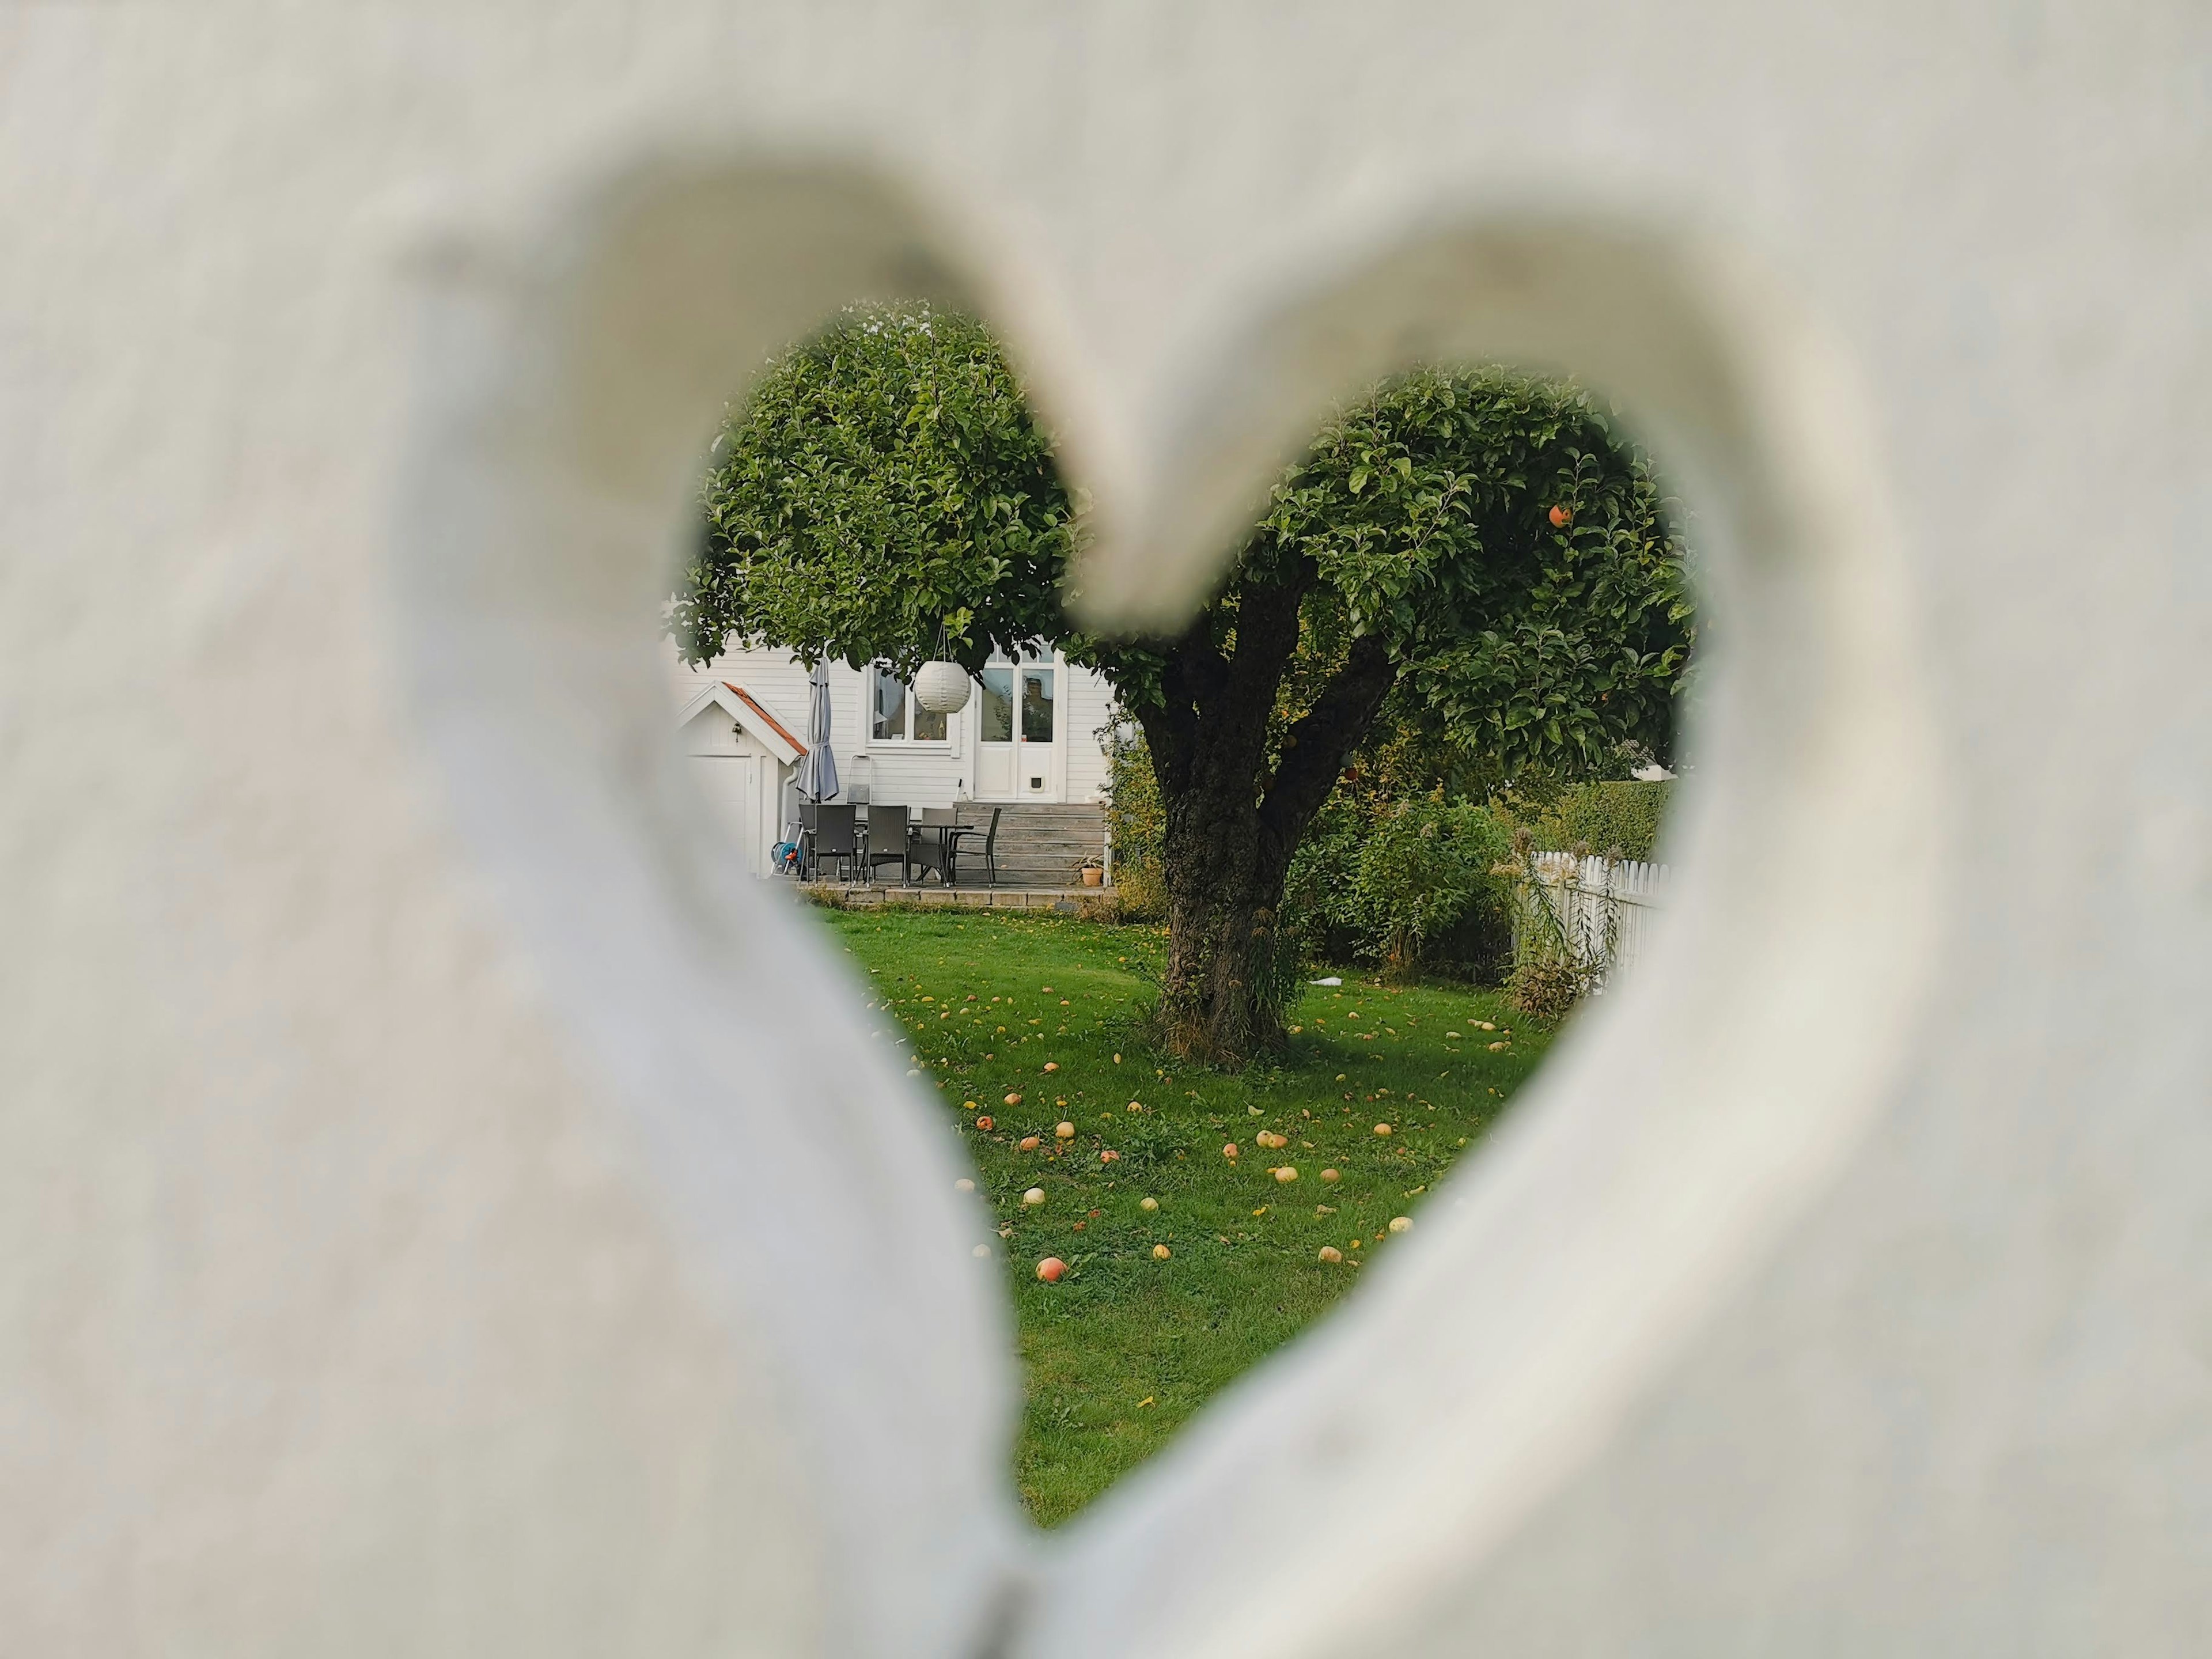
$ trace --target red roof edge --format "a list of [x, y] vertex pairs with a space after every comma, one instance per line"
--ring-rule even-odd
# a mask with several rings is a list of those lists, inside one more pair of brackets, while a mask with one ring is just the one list
[[801, 742], [753, 696], [743, 688], [733, 683], [724, 681], [724, 685], [761, 717], [763, 720], [802, 756], [809, 752], [807, 745]]

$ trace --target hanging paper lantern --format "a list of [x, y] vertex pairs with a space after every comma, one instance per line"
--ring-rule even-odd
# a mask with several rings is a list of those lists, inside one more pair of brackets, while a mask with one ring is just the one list
[[932, 714], [950, 714], [963, 709], [970, 696], [971, 683], [968, 673], [957, 662], [934, 660], [922, 664], [913, 684], [915, 699], [920, 707]]

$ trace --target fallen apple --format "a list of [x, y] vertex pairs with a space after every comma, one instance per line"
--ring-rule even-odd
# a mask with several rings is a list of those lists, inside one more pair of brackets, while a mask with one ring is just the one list
[[1147, 1196], [1139, 1200], [1139, 1208], [1148, 1212], [1157, 1212], [1159, 1206], [1156, 1197]]
[[1401, 1234], [1410, 1231], [1413, 1224], [1409, 1217], [1399, 1216], [1392, 1218], [1389, 1224], [1389, 1231], [1393, 1233]]
[[1118, 1152], [1111, 1149], [1102, 1150], [1100, 1156], [1101, 1164], [1109, 1164], [1118, 1160], [1121, 1155]]
[[1066, 1271], [1065, 1261], [1056, 1257], [1047, 1257], [1038, 1262], [1036, 1271], [1037, 1279], [1047, 1283], [1057, 1283]]
[[1056, 1124], [1054, 1131], [1056, 1139], [1063, 1140], [1073, 1139], [1076, 1133], [1075, 1126], [1070, 1121], [1064, 1121]]
[[1024, 1192], [1020, 1201], [1024, 1207], [1035, 1207], [1042, 1206], [1046, 1201], [1046, 1194], [1042, 1188], [1032, 1188]]
[[1334, 1183], [1340, 1179], [1340, 1172], [1332, 1167], [1323, 1169], [1320, 1174], [1320, 1177], [1324, 1182]]
[[975, 1121], [975, 1127], [979, 1131], [990, 1132], [994, 1127], [994, 1121], [990, 1115], [981, 1115]]
[[1171, 1254], [1169, 1247], [1164, 1243], [1152, 1246], [1152, 1254], [1156, 1260], [1169, 1260]]
[[1393, 1133], [1392, 1127], [1388, 1122], [1375, 1124], [1373, 1132], [1376, 1136], [1388, 1137]]
[[1299, 1173], [1296, 1167], [1285, 1165], [1274, 1170], [1274, 1178], [1280, 1183], [1286, 1183], [1297, 1181], [1299, 1177]]
[[1343, 1259], [1342, 1252], [1334, 1247], [1324, 1245], [1318, 1251], [1318, 1259], [1324, 1263], [1340, 1263]]
[[1003, 1098], [1003, 1103], [1009, 1107], [1020, 1105], [1023, 1097], [1018, 1092], [1009, 1092]]
[[1047, 1073], [1056, 1073], [1060, 1068], [1058, 1063], [1054, 1061], [1048, 1061], [1042, 1069]]
[[1041, 1144], [1041, 1138], [1036, 1135], [1030, 1135], [1022, 1139], [1019, 1144], [1019, 1149], [1027, 1152], [1037, 1150]]
[[1232, 1160], [1237, 1158], [1239, 1149], [1234, 1142], [1224, 1145], [1223, 1154], [1226, 1158]]

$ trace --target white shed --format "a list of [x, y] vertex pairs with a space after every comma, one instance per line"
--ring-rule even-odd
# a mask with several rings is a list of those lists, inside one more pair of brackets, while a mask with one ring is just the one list
[[781, 837], [786, 787], [806, 748], [799, 738], [750, 694], [733, 682], [717, 680], [703, 684], [680, 708], [677, 719], [680, 749], [702, 794], [733, 836], [750, 873], [771, 874], [770, 850]]

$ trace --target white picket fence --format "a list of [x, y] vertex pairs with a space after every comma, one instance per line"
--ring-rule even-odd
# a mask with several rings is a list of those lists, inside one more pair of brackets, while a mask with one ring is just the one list
[[[1571, 853], [1540, 853], [1534, 855], [1535, 880], [1526, 884], [1549, 908], [1574, 961], [1595, 969], [1600, 983], [1614, 970], [1632, 966], [1640, 957], [1656, 914], [1663, 907], [1670, 866], [1632, 860], [1608, 861], [1595, 855], [1577, 859]], [[1516, 910], [1516, 932], [1537, 925], [1533, 911]], [[1516, 956], [1524, 941], [1516, 936]]]

